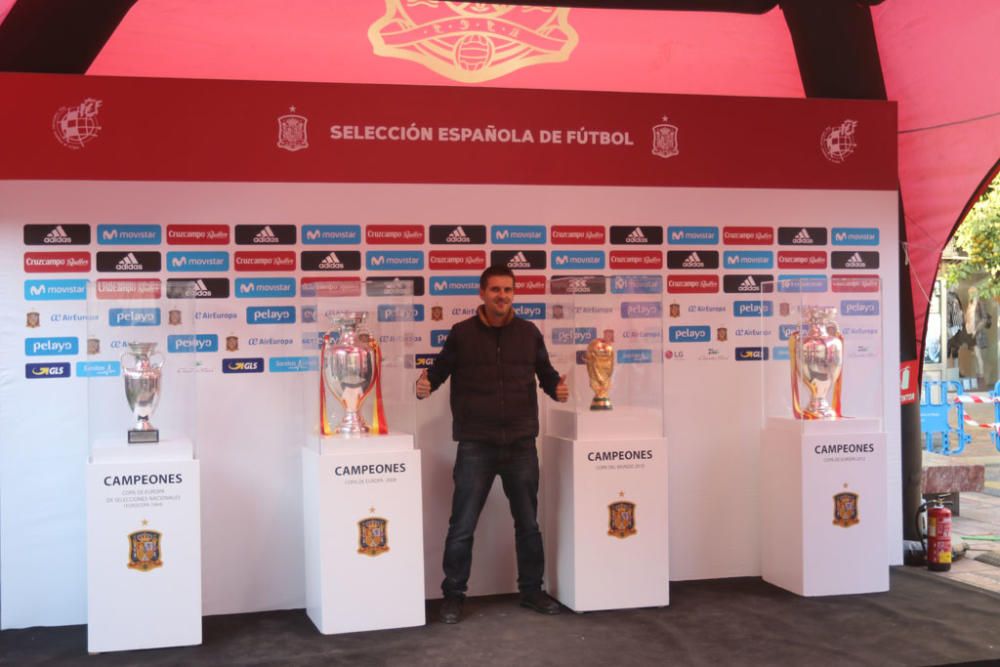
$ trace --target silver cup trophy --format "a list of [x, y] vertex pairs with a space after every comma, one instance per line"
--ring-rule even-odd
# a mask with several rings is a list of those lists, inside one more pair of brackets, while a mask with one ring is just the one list
[[367, 333], [360, 330], [366, 320], [367, 312], [342, 312], [332, 315], [331, 320], [337, 331], [336, 335], [329, 333], [324, 336], [322, 377], [325, 387], [344, 407], [344, 415], [339, 424], [333, 429], [334, 433], [347, 436], [368, 433], [370, 429], [359, 412], [362, 404], [377, 382], [379, 370], [376, 349]]
[[[136, 420], [134, 426], [128, 432], [128, 444], [146, 444], [159, 442], [159, 431], [150, 423], [150, 418], [156, 409], [160, 399], [162, 387], [162, 370], [165, 360], [162, 355], [156, 352], [156, 343], [148, 342], [128, 342], [129, 351], [122, 354], [121, 358], [126, 397], [130, 409]], [[154, 360], [154, 355], [160, 359]]]
[[[791, 356], [792, 368], [793, 395], [796, 415], [804, 419], [833, 420], [841, 418], [839, 392], [844, 356], [844, 339], [835, 320], [837, 308], [813, 306], [803, 309], [804, 322], [800, 331], [793, 332], [790, 342], [794, 352]], [[798, 380], [804, 383], [810, 394], [809, 404], [800, 408], [798, 402]]]

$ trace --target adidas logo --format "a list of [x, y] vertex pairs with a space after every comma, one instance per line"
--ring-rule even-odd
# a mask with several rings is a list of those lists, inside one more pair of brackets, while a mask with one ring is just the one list
[[195, 297], [211, 297], [212, 293], [202, 279], [199, 279], [193, 283], [191, 295]]
[[141, 271], [143, 267], [134, 254], [130, 252], [119, 261], [115, 266], [116, 271]]
[[46, 244], [61, 244], [72, 243], [72, 239], [65, 231], [61, 225], [58, 225], [53, 229], [44, 237], [43, 242]]
[[523, 251], [519, 251], [512, 257], [508, 260], [507, 265], [508, 268], [530, 268], [531, 264], [530, 263], [523, 253]]
[[470, 243], [471, 239], [467, 235], [462, 227], [458, 226], [453, 231], [449, 233], [446, 239], [446, 243]]
[[845, 268], [868, 268], [866, 263], [859, 253], [855, 252], [851, 257], [849, 257], [845, 263]]
[[697, 252], [692, 252], [684, 261], [682, 265], [683, 268], [702, 268], [705, 266], [703, 262]]
[[324, 270], [335, 270], [344, 268], [344, 264], [339, 259], [335, 253], [332, 252], [322, 260], [319, 265], [319, 269]]
[[648, 243], [648, 239], [639, 227], [637, 227], [626, 236], [625, 243]]
[[813, 239], [806, 229], [803, 228], [793, 237], [792, 242], [794, 244], [813, 244]]
[[759, 287], [755, 280], [754, 280], [753, 276], [749, 276], [738, 286], [738, 291], [743, 292], [759, 292]]
[[268, 224], [255, 235], [253, 242], [256, 244], [263, 243], [278, 243], [279, 239], [274, 233]]

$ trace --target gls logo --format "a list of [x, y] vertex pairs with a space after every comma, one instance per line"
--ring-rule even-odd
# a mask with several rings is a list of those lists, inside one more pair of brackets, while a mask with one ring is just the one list
[[711, 327], [706, 325], [704, 326], [673, 326], [669, 327], [669, 341], [675, 343], [692, 343], [707, 342], [711, 340]]
[[53, 338], [29, 338], [25, 339], [25, 356], [41, 356], [74, 355], [78, 354], [79, 348], [78, 338], [74, 337], [57, 337]]
[[271, 298], [294, 297], [296, 290], [296, 282], [294, 278], [254, 278], [250, 279], [238, 278], [235, 283], [236, 294], [237, 298]]
[[491, 229], [492, 242], [495, 244], [543, 244], [547, 242], [547, 231], [545, 226], [538, 225], [532, 226], [502, 225], [493, 225]]
[[196, 335], [169, 335], [167, 341], [167, 347], [169, 353], [218, 352], [218, 336], [215, 334], [198, 334]]
[[167, 252], [167, 270], [173, 272], [224, 272], [229, 270], [229, 253], [224, 251], [193, 251], [189, 252]]
[[24, 299], [30, 301], [77, 300], [87, 300], [87, 280], [80, 280], [66, 279], [64, 280], [26, 280], [24, 284]]
[[99, 225], [97, 229], [98, 244], [103, 245], [159, 245], [162, 240], [162, 233], [159, 225]]
[[109, 310], [108, 317], [110, 326], [159, 326], [161, 322], [161, 312], [159, 308], [113, 308]]
[[377, 320], [380, 322], [395, 322], [404, 321], [411, 322], [424, 320], [424, 308], [423, 304], [404, 305], [385, 304], [377, 306]]
[[773, 301], [735, 301], [733, 305], [733, 309], [735, 317], [771, 317], [773, 314]]
[[71, 372], [69, 362], [49, 364], [34, 363], [25, 365], [25, 378], [30, 379], [61, 378], [70, 377]]
[[735, 357], [737, 361], [764, 361], [768, 360], [769, 354], [768, 355], [769, 350], [765, 347], [737, 347], [735, 350]]
[[285, 307], [248, 307], [246, 311], [246, 317], [247, 323], [252, 325], [263, 324], [290, 324], [295, 323], [296, 319], [295, 307], [291, 306]]
[[222, 371], [227, 374], [234, 373], [263, 373], [264, 367], [264, 358], [240, 358], [238, 359], [224, 359], [222, 362]]

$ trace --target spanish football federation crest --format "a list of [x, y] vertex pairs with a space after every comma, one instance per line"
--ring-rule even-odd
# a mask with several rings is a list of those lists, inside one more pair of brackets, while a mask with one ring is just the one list
[[608, 535], [621, 539], [637, 534], [635, 513], [636, 507], [635, 503], [624, 501], [619, 501], [608, 505], [609, 513], [609, 524]]
[[295, 113], [296, 109], [293, 105], [289, 113], [278, 117], [278, 136], [277, 147], [293, 152], [308, 148], [307, 125], [308, 121], [306, 117]]
[[833, 524], [847, 528], [860, 522], [858, 501], [860, 496], [856, 493], [850, 492], [842, 492], [834, 495], [834, 515]]
[[653, 126], [652, 131], [652, 154], [665, 159], [675, 156], [679, 154], [678, 135], [678, 126], [667, 123], [668, 118], [664, 115], [663, 123]]
[[827, 127], [821, 135], [821, 148], [825, 157], [833, 163], [843, 163], [847, 157], [853, 153], [856, 147], [855, 132], [858, 122], [854, 120], [845, 120], [838, 126]]
[[368, 36], [376, 55], [413, 61], [451, 80], [468, 83], [477, 83], [498, 78], [522, 68], [539, 64], [567, 61], [578, 42], [578, 33], [568, 24], [569, 8], [522, 6], [494, 3], [464, 2], [437, 0], [386, 0], [386, 14], [369, 27]]
[[63, 146], [75, 150], [81, 149], [92, 140], [96, 138], [102, 128], [99, 123], [98, 114], [103, 102], [93, 98], [87, 98], [78, 106], [62, 107], [57, 111], [52, 120], [52, 129], [56, 138]]
[[377, 556], [390, 550], [388, 543], [387, 528], [388, 520], [383, 518], [376, 517], [372, 517], [358, 521], [359, 533], [359, 544], [358, 553], [373, 557]]
[[141, 530], [129, 534], [128, 538], [129, 544], [129, 553], [128, 568], [144, 572], [163, 566], [161, 547], [162, 534], [158, 531], [148, 530]]

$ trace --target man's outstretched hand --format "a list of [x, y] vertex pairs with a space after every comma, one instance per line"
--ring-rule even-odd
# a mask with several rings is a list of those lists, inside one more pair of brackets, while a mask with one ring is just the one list
[[567, 402], [569, 397], [569, 389], [566, 383], [566, 376], [561, 374], [556, 389], [556, 400], [560, 402]]
[[427, 375], [427, 370], [424, 370], [418, 379], [415, 387], [416, 397], [419, 399], [423, 399], [427, 397], [431, 394], [431, 384]]

